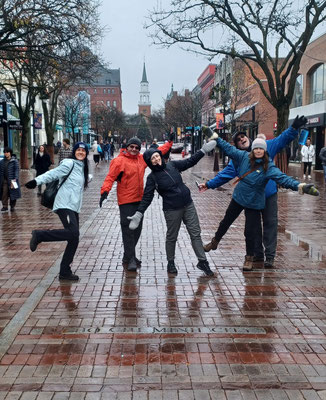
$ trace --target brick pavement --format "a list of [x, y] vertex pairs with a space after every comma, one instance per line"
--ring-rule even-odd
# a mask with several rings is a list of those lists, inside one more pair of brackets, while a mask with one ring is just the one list
[[[60, 226], [58, 218], [46, 209], [40, 208], [36, 191], [23, 190], [23, 198], [17, 204], [16, 214], [1, 214], [0, 275], [1, 290], [0, 341], [0, 400], [63, 399], [170, 399], [326, 399], [325, 272], [325, 193], [321, 174], [314, 174], [314, 179], [320, 183], [322, 196], [318, 199], [286, 191], [279, 194], [279, 212], [280, 228], [276, 269], [267, 271], [259, 270], [243, 274], [241, 268], [244, 255], [243, 216], [236, 221], [215, 252], [209, 253], [208, 258], [216, 277], [209, 279], [196, 269], [196, 260], [186, 231], [182, 226], [177, 247], [178, 277], [167, 277], [164, 244], [165, 228], [160, 199], [156, 196], [146, 214], [138, 254], [143, 263], [138, 273], [124, 272], [121, 265], [122, 245], [115, 192], [110, 194], [109, 200], [101, 211], [98, 207], [99, 189], [108, 168], [103, 164], [94, 172], [94, 180], [86, 193], [81, 218], [82, 233], [80, 245], [73, 266], [82, 279], [77, 283], [62, 283], [57, 280], [58, 267], [64, 244], [41, 244], [34, 254], [29, 251], [30, 230], [44, 226]], [[209, 240], [223, 215], [231, 196], [231, 185], [201, 194], [196, 189], [194, 179], [213, 176], [211, 158], [207, 157], [191, 170], [184, 173], [184, 178], [191, 190], [200, 218], [204, 240]], [[33, 174], [29, 171], [22, 171], [22, 181], [29, 180]], [[294, 166], [290, 171], [297, 176], [300, 170]]]

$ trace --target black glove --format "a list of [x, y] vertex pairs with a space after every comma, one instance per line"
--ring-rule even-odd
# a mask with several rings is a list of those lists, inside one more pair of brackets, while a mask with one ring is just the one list
[[315, 196], [319, 196], [319, 191], [317, 189], [314, 185], [315, 184], [305, 184], [302, 189], [304, 193]]
[[174, 141], [174, 133], [170, 133], [168, 136], [168, 141]]
[[102, 207], [102, 205], [103, 201], [107, 199], [108, 195], [108, 192], [104, 192], [101, 196], [99, 204], [100, 207]]
[[307, 118], [303, 116], [299, 117], [299, 115], [297, 115], [292, 124], [292, 127], [297, 130], [299, 129], [307, 123]]
[[28, 181], [25, 185], [25, 187], [29, 189], [34, 189], [37, 185], [37, 183], [35, 179], [34, 179], [30, 181]]

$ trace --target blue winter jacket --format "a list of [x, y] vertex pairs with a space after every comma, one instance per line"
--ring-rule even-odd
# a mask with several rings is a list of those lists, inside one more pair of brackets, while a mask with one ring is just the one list
[[60, 162], [59, 166], [35, 178], [38, 185], [49, 183], [58, 179], [61, 182], [64, 177], [68, 175], [73, 166], [74, 166], [73, 170], [56, 195], [54, 205], [52, 210], [55, 211], [59, 209], [69, 209], [78, 213], [79, 213], [81, 209], [84, 187], [84, 162], [82, 161], [71, 159], [65, 159]]
[[[272, 179], [282, 186], [297, 191], [298, 189], [299, 182], [283, 173], [274, 164], [270, 159], [268, 166], [268, 170], [265, 172], [262, 165], [262, 159], [256, 161], [257, 169], [252, 172], [239, 181], [233, 192], [233, 198], [237, 203], [246, 208], [256, 209], [260, 210], [265, 208], [265, 187], [269, 179]], [[233, 161], [235, 166], [237, 169], [240, 177], [251, 170], [250, 160], [249, 157], [250, 153], [246, 151], [236, 149], [236, 148], [220, 138], [216, 140], [218, 147], [222, 149]]]
[[[298, 135], [298, 130], [296, 130], [292, 127], [290, 127], [277, 137], [266, 141], [267, 145], [267, 151], [272, 160], [286, 145], [287, 145], [293, 141]], [[213, 189], [219, 187], [223, 185], [237, 176], [239, 176], [239, 172], [235, 166], [232, 159], [225, 168], [220, 172], [212, 179], [205, 183], [209, 189]], [[271, 179], [267, 184], [265, 188], [265, 194], [266, 198], [267, 198], [278, 192], [277, 191], [277, 184]]]

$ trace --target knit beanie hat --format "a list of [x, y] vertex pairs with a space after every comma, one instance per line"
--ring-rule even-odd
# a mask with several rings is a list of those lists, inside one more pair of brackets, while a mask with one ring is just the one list
[[87, 156], [89, 152], [88, 145], [86, 143], [82, 142], [78, 142], [74, 145], [72, 153], [74, 157], [76, 151], [78, 148], [82, 148], [85, 149], [86, 153]]
[[232, 140], [236, 147], [237, 147], [237, 138], [240, 134], [241, 135], [247, 136], [246, 132], [240, 131], [236, 131], [232, 136]]
[[267, 144], [265, 140], [261, 138], [256, 138], [253, 142], [251, 148], [252, 150], [256, 148], [260, 148], [264, 150], [266, 153], [267, 149]]
[[134, 144], [138, 146], [139, 146], [140, 150], [141, 148], [141, 143], [140, 139], [136, 137], [133, 137], [129, 139], [127, 143], [127, 147], [132, 144]]

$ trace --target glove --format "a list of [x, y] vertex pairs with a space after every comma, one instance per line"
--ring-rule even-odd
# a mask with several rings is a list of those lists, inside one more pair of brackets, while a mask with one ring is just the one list
[[170, 133], [168, 136], [168, 141], [174, 141], [174, 133]]
[[133, 230], [137, 229], [137, 228], [139, 225], [143, 216], [144, 215], [140, 212], [138, 211], [132, 216], [127, 216], [127, 219], [130, 220], [129, 227], [129, 229]]
[[299, 129], [307, 123], [307, 118], [303, 116], [299, 117], [299, 115], [297, 115], [292, 124], [292, 127], [297, 130]]
[[101, 209], [103, 201], [107, 199], [108, 195], [108, 192], [104, 192], [101, 196], [99, 204], [99, 205]]
[[212, 140], [204, 144], [200, 150], [204, 152], [206, 154], [213, 150], [216, 146], [216, 141], [214, 140]]
[[34, 179], [30, 181], [28, 181], [25, 185], [25, 187], [29, 189], [34, 189], [37, 185], [37, 183], [35, 179]]
[[209, 128], [211, 127], [206, 126], [202, 126], [202, 133], [207, 136], [210, 137], [213, 135], [213, 131]]
[[315, 196], [319, 196], [319, 192], [316, 187], [312, 184], [300, 183], [298, 187], [298, 190], [299, 194], [303, 194], [302, 195], [306, 193], [307, 194]]

